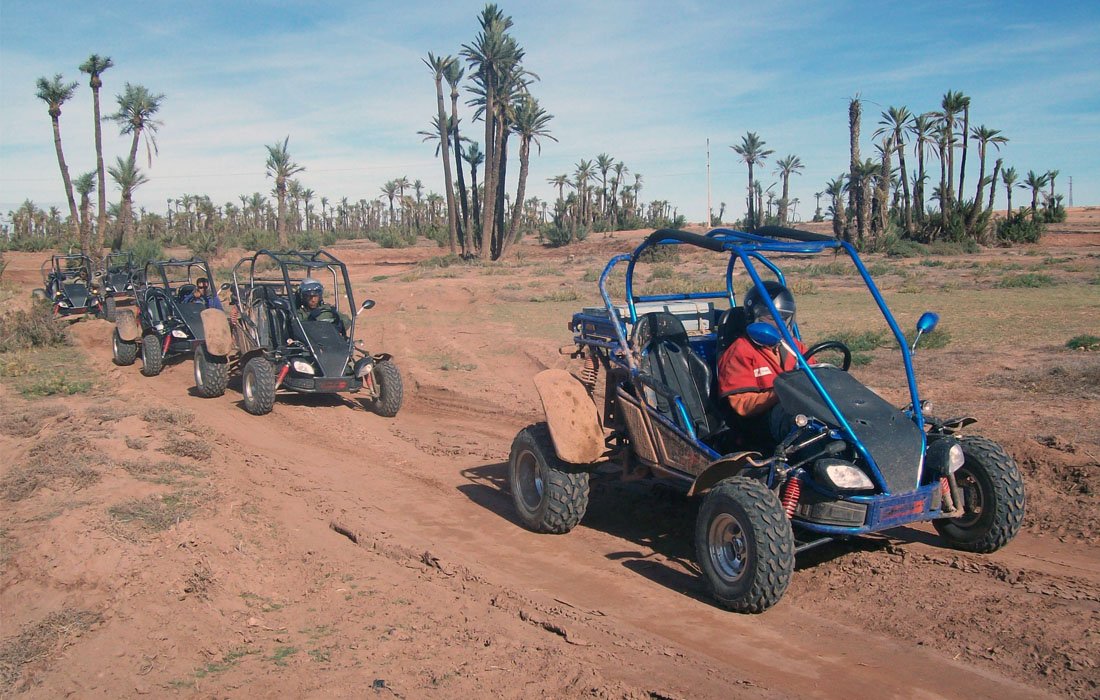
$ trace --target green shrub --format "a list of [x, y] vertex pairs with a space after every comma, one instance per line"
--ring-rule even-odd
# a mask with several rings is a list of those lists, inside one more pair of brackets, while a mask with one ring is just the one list
[[572, 226], [565, 226], [555, 223], [549, 223], [541, 226], [538, 233], [540, 241], [543, 241], [552, 247], [560, 247], [571, 243], [584, 241], [589, 236], [589, 231], [586, 227]]
[[885, 245], [885, 251], [888, 256], [893, 257], [915, 257], [927, 255], [927, 249], [921, 244], [915, 241], [897, 238], [891, 238], [886, 240]]
[[134, 259], [134, 265], [140, 268], [144, 267], [146, 263], [157, 260], [162, 260], [165, 256], [162, 245], [158, 240], [150, 238], [137, 239], [130, 249]]
[[1073, 350], [1090, 351], [1100, 351], [1100, 337], [1093, 335], [1086, 334], [1075, 336], [1066, 342], [1066, 347]]
[[1008, 275], [999, 280], [995, 287], [1002, 288], [1034, 288], [1054, 286], [1057, 281], [1051, 276], [1046, 274], [1030, 272], [1016, 275]]
[[1035, 243], [1039, 241], [1042, 231], [1042, 226], [1039, 222], [1023, 216], [1013, 216], [998, 222], [996, 236], [999, 243], [1006, 245], [1029, 243]]
[[216, 256], [218, 251], [218, 240], [216, 234], [211, 231], [197, 231], [189, 237], [187, 245], [193, 256], [203, 258], [211, 258]]

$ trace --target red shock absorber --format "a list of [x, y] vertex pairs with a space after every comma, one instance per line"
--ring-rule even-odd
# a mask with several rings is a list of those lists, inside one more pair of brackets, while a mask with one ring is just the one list
[[172, 337], [170, 332], [165, 338], [163, 346], [162, 353], [166, 355], [168, 352]]
[[941, 477], [940, 482], [942, 501], [952, 506], [947, 510], [952, 512], [955, 508], [953, 501], [949, 482], [946, 477]]
[[290, 368], [290, 364], [288, 363], [281, 367], [277, 377], [276, 384], [276, 389], [280, 386], [285, 378], [289, 372]]
[[801, 483], [799, 477], [792, 477], [787, 480], [783, 490], [782, 503], [784, 510], [789, 518], [793, 518], [798, 504], [801, 488]]

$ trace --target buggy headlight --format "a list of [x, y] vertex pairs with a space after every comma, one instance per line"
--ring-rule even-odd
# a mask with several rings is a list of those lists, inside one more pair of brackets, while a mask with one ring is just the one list
[[928, 445], [926, 456], [926, 466], [943, 476], [953, 473], [959, 469], [965, 462], [965, 457], [962, 447], [955, 439], [948, 437], [941, 437]]
[[186, 331], [179, 329], [175, 329], [171, 331], [171, 336], [178, 338], [188, 338]]
[[125, 288], [127, 290], [131, 290], [133, 289], [133, 285], [129, 283], [128, 283]]
[[62, 308], [71, 308], [71, 303], [65, 300], [61, 300], [58, 302], [58, 306]]
[[842, 460], [825, 458], [818, 460], [815, 464], [815, 472], [818, 477], [826, 481], [839, 490], [852, 491], [868, 490], [874, 488], [874, 484], [864, 472], [853, 464]]
[[302, 360], [293, 360], [291, 364], [292, 368], [297, 372], [309, 375], [315, 375], [315, 370], [313, 366]]

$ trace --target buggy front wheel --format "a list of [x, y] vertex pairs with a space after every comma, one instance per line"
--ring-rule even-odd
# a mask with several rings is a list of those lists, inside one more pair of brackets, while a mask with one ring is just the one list
[[138, 352], [137, 343], [122, 340], [116, 327], [112, 335], [112, 343], [113, 361], [116, 365], [123, 366], [130, 366], [135, 362]]
[[379, 360], [372, 369], [372, 377], [376, 385], [378, 397], [370, 401], [369, 408], [379, 415], [385, 417], [395, 417], [403, 402], [403, 385], [401, 376], [396, 365], [388, 360]]
[[987, 439], [975, 436], [967, 436], [959, 439], [965, 458], [964, 464], [954, 474], [962, 496], [964, 512], [959, 517], [934, 520], [933, 525], [940, 535], [953, 547], [970, 552], [989, 553], [1001, 548], [1017, 534], [1023, 521], [1026, 501], [1023, 482], [1016, 461], [1005, 452], [1001, 446]]
[[273, 410], [276, 392], [276, 378], [274, 365], [262, 356], [252, 357], [246, 364], [242, 376], [242, 383], [244, 406], [245, 410], [254, 415], [265, 415]]
[[114, 297], [108, 297], [102, 302], [103, 316], [104, 318], [112, 323], [116, 321], [116, 313], [117, 303]]
[[143, 336], [141, 343], [141, 351], [142, 365], [141, 372], [144, 376], [151, 377], [159, 375], [163, 368], [164, 357], [160, 339], [154, 334], [151, 333]]
[[539, 422], [522, 430], [513, 441], [509, 461], [509, 482], [514, 504], [521, 519], [526, 526], [538, 532], [564, 534], [574, 528], [584, 516], [589, 501], [589, 473], [571, 468], [558, 458], [547, 425]]
[[196, 389], [199, 395], [204, 398], [215, 398], [223, 395], [228, 382], [229, 368], [227, 358], [211, 355], [204, 344], [195, 349], [194, 356], [194, 374]]
[[708, 493], [700, 508], [695, 529], [695, 542], [698, 562], [715, 599], [724, 607], [737, 612], [760, 613], [777, 603], [789, 585], [795, 563], [793, 535], [790, 522], [776, 496], [759, 481], [744, 477], [734, 477], [721, 482]]

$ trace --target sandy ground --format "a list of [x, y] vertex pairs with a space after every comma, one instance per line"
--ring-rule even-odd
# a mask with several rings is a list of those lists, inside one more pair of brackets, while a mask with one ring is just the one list
[[[440, 252], [432, 247], [389, 251], [354, 243], [331, 249], [348, 264], [360, 299], [367, 291], [378, 303], [361, 330], [372, 348], [393, 353], [404, 375], [407, 402], [396, 419], [384, 419], [343, 398], [281, 397], [271, 415], [255, 418], [241, 409], [239, 387], [212, 401], [194, 395], [191, 360], [173, 363], [156, 379], [110, 363], [110, 323], [92, 320], [74, 324], [71, 335], [95, 382], [91, 392], [62, 398], [25, 399], [8, 384], [0, 384], [0, 475], [8, 495], [0, 512], [0, 693], [32, 697], [472, 697], [713, 698], [745, 697], [1096, 697], [1100, 689], [1100, 388], [1089, 382], [1099, 353], [1069, 353], [1055, 340], [1028, 339], [979, 353], [962, 341], [920, 355], [921, 387], [950, 413], [979, 417], [975, 431], [1001, 442], [1016, 456], [1027, 481], [1029, 509], [1023, 532], [1006, 548], [986, 557], [945, 549], [930, 526], [911, 527], [806, 553], [781, 604], [761, 616], [739, 616], [712, 605], [693, 561], [691, 535], [697, 503], [654, 485], [595, 479], [587, 518], [568, 536], [536, 535], [517, 525], [507, 490], [505, 460], [515, 432], [540, 418], [532, 376], [542, 368], [568, 366], [558, 348], [571, 340], [564, 324], [573, 309], [596, 302], [595, 284], [580, 277], [645, 234], [603, 235], [558, 251], [524, 242], [509, 266], [437, 269], [415, 264]], [[1059, 310], [1100, 330], [1100, 245], [1100, 211], [1080, 208], [1034, 249], [1033, 261], [1064, 259], [1060, 289], [1084, 289]], [[32, 282], [42, 255], [8, 254], [7, 282]], [[1052, 310], [1038, 306], [1017, 310], [1012, 323], [1042, 324]], [[958, 262], [1020, 260], [1021, 251], [991, 250]], [[1071, 372], [1054, 391], [1033, 371], [1036, 366]], [[877, 356], [864, 378], [898, 375]], [[962, 273], [926, 268], [946, 285]], [[997, 302], [955, 313], [993, 314]], [[27, 482], [29, 465], [54, 466]], [[913, 295], [887, 293], [889, 302], [905, 304]], [[149, 512], [169, 519], [151, 527]]]

